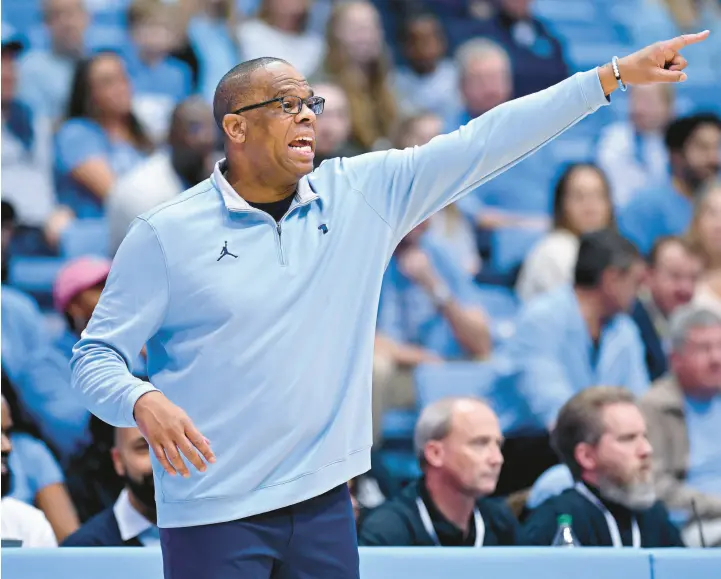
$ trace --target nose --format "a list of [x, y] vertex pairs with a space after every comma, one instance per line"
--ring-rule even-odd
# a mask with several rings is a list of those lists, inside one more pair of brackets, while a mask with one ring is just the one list
[[304, 101], [301, 108], [301, 109], [296, 116], [296, 123], [315, 123], [317, 116], [308, 106]]
[[489, 456], [489, 462], [491, 466], [496, 467], [502, 466], [504, 462], [504, 458], [501, 449], [499, 445], [493, 445], [492, 449]]
[[651, 444], [647, 437], [643, 436], [641, 440], [639, 451], [639, 456], [644, 459], [650, 457], [653, 453], [653, 449]]

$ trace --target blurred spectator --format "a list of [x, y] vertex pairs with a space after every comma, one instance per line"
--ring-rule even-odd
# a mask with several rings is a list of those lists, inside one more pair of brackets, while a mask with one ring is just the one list
[[[88, 257], [81, 257], [67, 262], [58, 273], [53, 288], [53, 300], [56, 311], [65, 317], [67, 324], [64, 332], [59, 337], [56, 342], [58, 349], [66, 358], [69, 364], [72, 354], [73, 347], [77, 343], [90, 320], [99, 300], [107, 278], [110, 272], [111, 262], [107, 259]], [[135, 375], [145, 376], [145, 354], [139, 352], [137, 357], [132, 362], [132, 369]]]
[[2, 273], [2, 284], [5, 285], [9, 280], [9, 270], [11, 246], [17, 224], [16, 212], [12, 204], [2, 199], [1, 206], [2, 242], [2, 255], [0, 259], [0, 265]]
[[705, 271], [702, 279], [697, 286], [694, 302], [714, 311], [721, 316], [721, 180], [712, 183], [701, 193], [695, 207], [694, 216], [688, 234], [691, 242], [702, 255]]
[[675, 237], [665, 237], [658, 240], [650, 253], [646, 279], [632, 310], [632, 316], [639, 329], [645, 350], [646, 364], [651, 380], [655, 380], [667, 372], [667, 358], [670, 352], [669, 318], [677, 308], [689, 302], [693, 298], [696, 286], [702, 271], [702, 262], [699, 255], [685, 240]]
[[42, 511], [21, 501], [8, 496], [12, 486], [13, 474], [10, 465], [10, 457], [12, 449], [12, 444], [6, 432], [9, 426], [3, 415], [2, 420], [1, 451], [1, 475], [0, 488], [2, 496], [1, 506], [2, 516], [0, 520], [1, 527], [0, 534], [5, 547], [5, 541], [16, 544], [13, 546], [48, 548], [57, 546], [57, 541], [52, 528]]
[[7, 284], [8, 265], [11, 258], [9, 250], [13, 235], [12, 206], [2, 201], [2, 248], [3, 280], [0, 301], [1, 313], [0, 317], [2, 340], [2, 370], [13, 390], [21, 420], [36, 425], [44, 441], [57, 453], [64, 464], [71, 454], [83, 447], [88, 441], [87, 428], [89, 413], [85, 407], [76, 400], [70, 388], [70, 371], [66, 359], [53, 345], [44, 318], [36, 302], [29, 296]]
[[166, 139], [172, 109], [181, 101], [192, 93], [192, 72], [186, 63], [169, 55], [178, 41], [178, 16], [175, 6], [161, 0], [133, 0], [128, 10], [127, 18], [131, 42], [126, 48], [123, 55], [127, 70], [133, 89], [133, 109], [155, 143], [160, 143]]
[[[480, 270], [481, 264], [472, 227], [460, 212], [456, 204], [452, 204], [434, 215], [429, 220], [430, 225], [429, 230], [431, 234], [444, 242], [453, 253], [462, 266], [471, 276], [475, 276]], [[443, 120], [434, 114], [426, 113], [420, 113], [404, 120], [399, 127], [396, 147], [401, 149], [423, 145], [443, 132]]]
[[416, 453], [424, 475], [414, 484], [408, 485], [399, 496], [385, 503], [369, 514], [362, 525], [359, 536], [359, 546], [512, 546], [520, 543], [520, 528], [514, 516], [504, 503], [487, 497], [494, 492], [503, 460], [501, 449], [503, 439], [497, 417], [486, 404], [477, 399], [455, 398], [438, 401], [424, 409], [415, 428], [414, 440]]
[[52, 123], [31, 106], [17, 97], [17, 58], [23, 49], [23, 44], [17, 39], [7, 35], [3, 26], [2, 51], [2, 88], [1, 95], [2, 129], [2, 199], [12, 203], [15, 210], [18, 224], [34, 227], [42, 228], [52, 212], [55, 202], [55, 196], [52, 180]]
[[643, 348], [637, 328], [627, 314], [637, 293], [644, 271], [643, 262], [634, 246], [611, 228], [582, 235], [575, 268], [574, 285], [561, 287], [529, 302], [519, 316], [516, 332], [503, 353], [520, 372], [518, 387], [536, 418], [547, 427], [551, 427], [561, 406], [576, 393], [595, 384], [617, 384], [625, 386], [637, 394], [642, 394], [648, 386], [648, 377], [643, 357]]
[[327, 50], [323, 70], [323, 74], [343, 88], [349, 100], [351, 119], [352, 140], [365, 149], [387, 147], [396, 123], [396, 104], [389, 76], [391, 63], [385, 43], [379, 15], [374, 6], [365, 0], [353, 0], [334, 5], [327, 29]]
[[212, 173], [217, 130], [210, 106], [198, 98], [192, 97], [177, 106], [172, 115], [168, 146], [158, 151], [118, 179], [110, 190], [106, 202], [106, 212], [109, 228], [111, 256], [115, 254], [131, 223], [136, 217], [175, 197], [204, 180]]
[[351, 141], [351, 121], [349, 100], [344, 90], [338, 85], [328, 82], [313, 83], [314, 93], [326, 99], [323, 114], [316, 118], [316, 136], [315, 163], [317, 167], [325, 160], [340, 157], [351, 157], [364, 152]]
[[378, 315], [375, 356], [374, 401], [374, 431], [378, 436], [382, 415], [387, 408], [413, 405], [414, 399], [412, 380], [407, 370], [421, 363], [458, 359], [485, 358], [491, 349], [488, 321], [476, 298], [473, 279], [443, 243], [428, 232], [429, 222], [424, 222], [402, 240], [391, 260], [384, 276]]
[[670, 156], [671, 179], [665, 186], [654, 186], [635, 195], [620, 214], [619, 225], [621, 230], [644, 254], [648, 254], [656, 239], [663, 236], [683, 234], [691, 222], [693, 203], [702, 187], [711, 180], [715, 179], [721, 169], [721, 120], [715, 114], [700, 114], [672, 121], [667, 130], [665, 140]]
[[583, 547], [680, 547], [684, 546], [663, 505], [655, 499], [652, 466], [652, 448], [647, 438], [645, 421], [630, 391], [620, 387], [600, 386], [587, 389], [571, 398], [560, 411], [553, 435], [553, 444], [562, 460], [570, 470], [576, 482], [573, 488], [547, 500], [534, 510], [524, 524], [524, 532], [531, 545], [550, 545], [558, 528], [557, 518], [561, 515], [571, 515], [573, 531]]
[[236, 12], [236, 3], [232, 0], [187, 0], [183, 3], [190, 5], [190, 13], [187, 28], [187, 37], [189, 45], [198, 63], [198, 91], [207, 103], [212, 104], [216, 87], [224, 74], [242, 60], [235, 37], [237, 23]]
[[131, 91], [127, 75], [121, 59], [113, 53], [98, 53], [88, 60], [82, 61], [76, 69], [66, 122], [59, 128], [55, 145], [55, 165], [58, 200], [64, 205], [54, 215], [48, 227], [48, 239], [56, 245], [62, 232], [73, 218], [97, 218], [103, 216], [105, 199], [118, 177], [138, 164], [152, 149], [151, 142], [131, 108]]
[[91, 519], [62, 543], [62, 547], [122, 547], [160, 546], [160, 538], [156, 521], [155, 488], [148, 444], [138, 428], [118, 428], [115, 432], [115, 444], [112, 450], [112, 456], [117, 476], [124, 480], [125, 486], [113, 506], [103, 511]]
[[615, 205], [620, 208], [625, 206], [638, 190], [665, 183], [668, 178], [668, 156], [664, 143], [664, 131], [673, 116], [674, 96], [672, 85], [668, 84], [658, 84], [631, 87], [629, 102], [629, 120], [615, 123], [604, 128], [600, 133], [597, 151], [597, 162], [609, 177]]
[[[672, 374], [656, 383], [641, 400], [648, 421], [650, 438], [655, 450], [656, 491], [670, 510], [682, 513], [686, 523], [682, 536], [688, 546], [702, 546], [698, 526], [703, 525], [703, 533], [708, 546], [721, 547], [721, 448], [718, 443], [721, 432], [721, 317], [715, 312], [694, 306], [685, 306], [676, 312], [671, 321], [671, 333], [673, 348], [670, 359]], [[696, 520], [693, 515], [693, 502], [701, 521]]]
[[65, 487], [62, 472], [51, 452], [44, 443], [29, 434], [16, 429], [9, 406], [3, 395], [1, 399], [2, 418], [2, 431], [4, 436], [8, 437], [12, 447], [12, 452], [9, 456], [7, 465], [12, 473], [11, 485], [7, 491], [7, 496], [38, 508], [42, 511], [52, 528], [56, 538], [59, 542], [78, 528], [79, 524], [76, 512]]
[[20, 97], [36, 114], [45, 116], [55, 122], [61, 121], [67, 108], [74, 71], [78, 62], [86, 53], [86, 33], [89, 22], [89, 17], [83, 0], [42, 0], [42, 6], [44, 22], [49, 34], [50, 45], [48, 49], [32, 50], [19, 62], [19, 89]]
[[526, 301], [543, 294], [559, 286], [572, 283], [580, 243], [579, 236], [585, 233], [615, 226], [613, 207], [609, 186], [605, 173], [593, 164], [578, 163], [569, 165], [562, 174], [555, 187], [553, 209], [553, 229], [526, 255], [516, 286], [516, 292], [521, 300]]
[[324, 37], [308, 29], [311, 4], [311, 0], [262, 0], [257, 18], [243, 22], [238, 26], [237, 37], [242, 60], [249, 60], [262, 57], [273, 57], [280, 58], [292, 63], [303, 75], [308, 76], [317, 70], [323, 61], [325, 48]]
[[689, 61], [688, 74], [691, 79], [705, 81], [714, 80], [721, 81], [718, 64], [721, 57], [721, 9], [718, 0], [643, 0], [636, 17], [630, 19], [631, 31], [635, 46], [640, 47], [654, 42], [661, 38], [672, 38], [679, 35], [709, 29], [711, 34], [707, 42], [702, 46], [690, 46], [683, 54]]
[[445, 33], [438, 19], [430, 13], [423, 13], [410, 18], [404, 25], [402, 33], [402, 44], [406, 65], [398, 68], [395, 73], [395, 91], [400, 110], [406, 114], [417, 114], [423, 112], [431, 112], [445, 119], [454, 118], [458, 115], [461, 107], [459, 91], [459, 77], [456, 63], [448, 57]]

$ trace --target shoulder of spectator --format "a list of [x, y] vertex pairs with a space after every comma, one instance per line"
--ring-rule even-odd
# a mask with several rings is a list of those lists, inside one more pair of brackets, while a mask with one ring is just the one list
[[117, 521], [112, 506], [92, 517], [73, 533], [66, 538], [61, 544], [62, 547], [103, 546], [107, 543], [103, 539], [110, 533], [119, 533]]
[[359, 538], [360, 545], [377, 545], [398, 546], [401, 541], [397, 540], [399, 537], [410, 536], [412, 532], [412, 524], [409, 514], [409, 506], [397, 498], [386, 501], [366, 514], [360, 529]]

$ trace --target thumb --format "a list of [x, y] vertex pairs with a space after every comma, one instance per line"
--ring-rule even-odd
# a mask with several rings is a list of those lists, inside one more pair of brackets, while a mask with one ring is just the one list
[[677, 71], [662, 69], [658, 69], [655, 75], [655, 82], [671, 83], [675, 83], [684, 82], [687, 80], [687, 74], [681, 71]]

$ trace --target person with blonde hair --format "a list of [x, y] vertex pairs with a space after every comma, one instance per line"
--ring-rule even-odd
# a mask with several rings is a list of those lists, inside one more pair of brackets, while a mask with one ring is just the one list
[[697, 287], [693, 303], [704, 306], [717, 313], [721, 314], [721, 179], [709, 184], [701, 193], [696, 203], [692, 222], [687, 235], [690, 242], [698, 251], [702, 257], [705, 270], [702, 278]]

